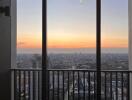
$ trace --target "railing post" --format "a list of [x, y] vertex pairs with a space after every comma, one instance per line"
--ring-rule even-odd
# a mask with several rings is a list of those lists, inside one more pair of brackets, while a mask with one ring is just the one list
[[97, 68], [97, 99], [100, 100], [101, 100], [101, 0], [96, 0], [96, 62], [97, 66], [96, 64]]

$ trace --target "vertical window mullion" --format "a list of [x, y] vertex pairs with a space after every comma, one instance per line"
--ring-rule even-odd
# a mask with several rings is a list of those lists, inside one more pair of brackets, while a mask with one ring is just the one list
[[97, 70], [96, 68], [97, 72], [97, 96], [98, 100], [101, 100], [101, 0], [96, 0], [96, 62]]
[[47, 68], [46, 67], [47, 63], [46, 65], [47, 61], [47, 44], [46, 46], [47, 42], [46, 40], [47, 38], [47, 28], [46, 30], [47, 26], [47, 0], [42, 0], [42, 100], [47, 100], [47, 96], [46, 98], [47, 92], [47, 88], [46, 90], [47, 82], [47, 74], [46, 76], [47, 72], [46, 70]]

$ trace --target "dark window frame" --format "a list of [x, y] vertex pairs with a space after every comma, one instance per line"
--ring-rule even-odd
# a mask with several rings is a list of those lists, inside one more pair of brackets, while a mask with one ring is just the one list
[[[47, 91], [48, 91], [46, 87], [47, 85], [47, 74], [46, 76], [47, 72], [47, 66], [46, 68], [47, 64], [47, 0], [42, 0], [42, 100], [47, 100]], [[97, 68], [96, 66], [97, 74], [97, 96], [98, 100], [101, 100], [101, 80], [100, 82], [101, 78], [101, 0], [96, 0], [96, 64]]]

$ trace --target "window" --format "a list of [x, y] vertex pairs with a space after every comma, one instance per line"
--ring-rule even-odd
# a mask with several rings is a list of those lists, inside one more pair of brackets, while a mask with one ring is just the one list
[[23, 0], [17, 0], [17, 67], [20, 68], [39, 68], [41, 67], [41, 63], [42, 45], [42, 0]]
[[95, 69], [96, 67], [96, 41], [96, 1], [94, 0], [89, 1], [87, 0], [82, 1], [78, 0], [48, 0], [47, 3], [47, 33], [48, 37], [47, 38], [48, 58], [48, 68], [59, 69]]
[[128, 70], [128, 0], [103, 0], [102, 3], [102, 37], [102, 69], [104, 69], [109, 70], [107, 69], [114, 70]]

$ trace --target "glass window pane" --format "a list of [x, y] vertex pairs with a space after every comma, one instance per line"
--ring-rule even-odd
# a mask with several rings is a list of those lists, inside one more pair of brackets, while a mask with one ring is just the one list
[[42, 41], [42, 0], [17, 0], [17, 67], [22, 68], [36, 68], [41, 67], [41, 51], [42, 45], [41, 47]]
[[48, 35], [47, 39], [48, 45], [48, 60], [49, 68], [62, 69], [66, 68], [77, 69], [94, 69], [96, 66], [95, 54], [96, 38], [96, 0], [48, 0], [47, 6], [48, 8], [47, 16], [48, 18]]
[[128, 69], [128, 0], [102, 0], [102, 69]]

